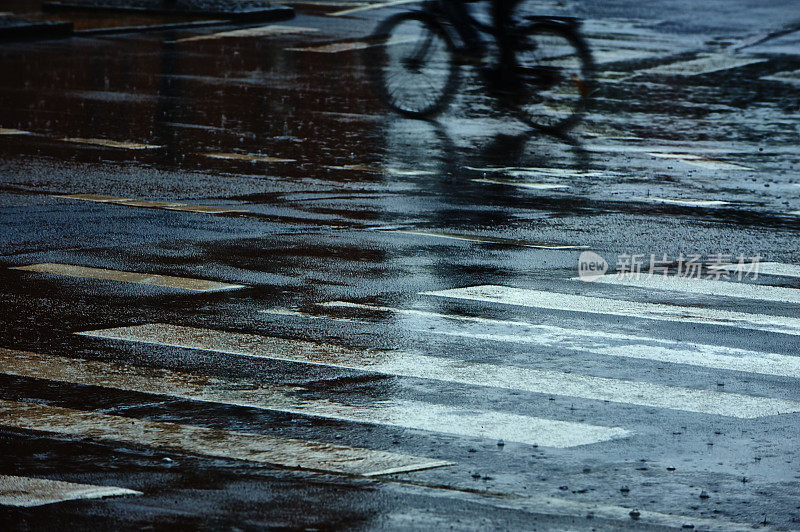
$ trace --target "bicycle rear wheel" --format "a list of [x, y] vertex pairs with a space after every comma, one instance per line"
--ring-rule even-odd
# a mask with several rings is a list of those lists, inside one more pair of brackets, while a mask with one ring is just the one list
[[524, 88], [520, 98], [515, 105], [518, 117], [524, 122], [534, 127], [565, 130], [571, 127], [580, 120], [591, 99], [594, 88], [594, 66], [590, 51], [581, 36], [567, 24], [547, 21], [535, 23], [522, 30], [521, 49], [516, 52]]
[[381, 23], [370, 38], [371, 46], [365, 51], [365, 59], [374, 89], [381, 100], [389, 107], [406, 116], [421, 118], [431, 117], [441, 112], [451, 101], [459, 81], [459, 70], [453, 59], [454, 45], [444, 30], [434, 17], [423, 12], [410, 12], [392, 16]]

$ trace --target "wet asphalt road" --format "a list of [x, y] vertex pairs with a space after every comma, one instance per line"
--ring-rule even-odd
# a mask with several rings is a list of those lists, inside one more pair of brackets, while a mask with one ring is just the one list
[[[673, 268], [679, 255], [751, 257], [787, 265], [800, 264], [800, 152], [798, 148], [800, 33], [768, 37], [800, 19], [790, 3], [713, 2], [705, 3], [545, 2], [530, 4], [533, 11], [581, 16], [598, 68], [601, 89], [585, 121], [567, 135], [531, 132], [494, 108], [470, 83], [437, 123], [413, 121], [387, 114], [369, 90], [359, 51], [325, 44], [359, 42], [383, 16], [407, 6], [327, 16], [343, 6], [301, 4], [281, 35], [184, 40], [241, 28], [236, 26], [4, 44], [0, 51], [0, 169], [1, 265], [0, 474], [132, 489], [142, 494], [1, 510], [0, 522], [12, 528], [342, 528], [607, 530], [681, 528], [800, 528], [798, 307], [796, 270], [733, 283], [732, 293], [575, 280], [580, 251], [593, 250], [615, 267], [625, 255], [666, 256]], [[322, 460], [294, 468], [288, 462], [306, 451], [281, 451], [278, 458], [236, 459], [255, 434], [452, 462], [440, 467], [374, 476], [338, 473]], [[250, 434], [234, 445], [220, 432], [186, 435], [169, 444], [139, 428], [101, 435], [118, 418]], [[9, 268], [37, 264], [62, 264], [145, 274], [136, 284], [95, 272], [66, 275]], [[242, 286], [229, 290], [197, 291], [152, 275], [210, 280]], [[65, 426], [23, 417], [21, 403], [41, 405]], [[486, 285], [505, 287], [494, 294], [444, 291]], [[43, 361], [35, 372], [20, 350]], [[86, 138], [122, 142], [111, 147]], [[80, 411], [99, 415], [81, 423]]]

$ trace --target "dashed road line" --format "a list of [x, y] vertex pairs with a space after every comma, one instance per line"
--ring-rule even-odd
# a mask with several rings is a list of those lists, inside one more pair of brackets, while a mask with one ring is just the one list
[[422, 293], [432, 296], [554, 310], [616, 316], [682, 323], [690, 323], [725, 326], [756, 330], [760, 330], [800, 336], [800, 319], [792, 317], [745, 313], [711, 308], [695, 307], [646, 303], [605, 298], [493, 285], [482, 285], [461, 288], [433, 291]]
[[132, 495], [142, 495], [142, 492], [124, 488], [109, 486], [102, 486], [82, 484], [46, 479], [4, 475], [0, 475], [0, 506], [31, 507], [73, 500], [95, 499], [108, 497]]
[[480, 178], [471, 180], [474, 182], [492, 184], [496, 184], [513, 186], [523, 188], [539, 190], [545, 190], [566, 189], [570, 187], [564, 184], [544, 182], [531, 182], [517, 181], [510, 179], [495, 179]]
[[237, 160], [255, 162], [282, 163], [287, 163], [296, 162], [296, 159], [285, 158], [281, 158], [269, 156], [254, 154], [228, 153], [209, 152], [200, 154], [205, 157], [214, 159], [233, 160]]
[[650, 196], [634, 196], [632, 199], [649, 203], [658, 203], [684, 206], [699, 207], [713, 207], [729, 205], [732, 203], [726, 201], [688, 198], [669, 198]]
[[202, 279], [123, 271], [57, 263], [38, 263], [24, 266], [9, 267], [9, 269], [73, 277], [124, 282], [188, 290], [198, 292], [211, 292], [233, 290], [247, 287], [244, 285], [234, 284]]
[[139, 326], [114, 328], [77, 333], [85, 336], [207, 351], [227, 354], [358, 370], [390, 375], [425, 379], [485, 387], [490, 387], [674, 410], [740, 418], [754, 418], [800, 411], [800, 403], [780, 399], [668, 386], [647, 382], [640, 382], [518, 367], [466, 362], [462, 360], [391, 351], [355, 350], [334, 345], [166, 324], [153, 323]]
[[59, 434], [104, 441], [128, 443], [210, 457], [256, 462], [284, 467], [363, 476], [372, 476], [413, 471], [451, 465], [446, 461], [318, 442], [274, 437], [258, 434], [211, 429], [188, 425], [145, 420], [31, 403], [0, 400], [0, 426], [24, 430]]
[[[592, 282], [659, 290], [728, 297], [796, 304], [800, 303], [800, 289], [759, 285], [720, 280], [697, 279], [688, 277], [648, 275], [631, 275], [619, 273], [620, 274], [609, 274], [596, 278]], [[580, 278], [572, 278], [576, 280]]]
[[89, 138], [66, 137], [57, 140], [69, 143], [99, 146], [121, 149], [134, 150], [149, 150], [162, 148], [164, 146], [158, 145], [153, 145], [142, 143], [123, 141], [116, 141], [107, 139]]
[[383, 43], [376, 43], [364, 41], [354, 41], [331, 43], [299, 48], [287, 48], [286, 51], [302, 52], [325, 53], [337, 53], [361, 50], [373, 47], [388, 46], [410, 43], [418, 41], [420, 37], [404, 37], [406, 38], [397, 37]]
[[629, 432], [620, 428], [595, 426], [590, 424], [560, 421], [492, 411], [471, 410], [415, 401], [383, 399], [372, 405], [348, 405], [308, 396], [302, 387], [269, 385], [138, 366], [68, 358], [0, 348], [0, 373], [10, 375], [174, 397], [191, 400], [261, 409], [350, 422], [374, 424], [470, 437], [563, 448], [589, 444], [627, 436]]
[[338, 11], [330, 13], [328, 13], [328, 16], [340, 16], [349, 15], [349, 14], [363, 11], [383, 8], [400, 5], [419, 2], [422, 0], [392, 0], [392, 1], [381, 3], [375, 3], [357, 7]]
[[10, 128], [0, 128], [0, 135], [10, 135], [8, 136], [17, 135], [33, 135], [34, 133], [28, 131]]
[[441, 231], [393, 229], [388, 232], [440, 238], [483, 243], [507, 245], [532, 248], [537, 249], [560, 250], [570, 250], [587, 249], [587, 246], [581, 245], [574, 245], [531, 241], [519, 239], [512, 239], [482, 235], [475, 235], [445, 232]]
[[[434, 312], [341, 302], [326, 302], [319, 305], [325, 308], [352, 308], [369, 311], [386, 312], [418, 318], [417, 325], [409, 321], [398, 323], [399, 327], [408, 327], [421, 332], [474, 339], [534, 345], [544, 348], [576, 350], [584, 353], [689, 365], [717, 369], [796, 378], [800, 378], [800, 356], [789, 356], [743, 349], [666, 340], [597, 330], [574, 329], [516, 321], [499, 320]], [[438, 328], [435, 320], [455, 321], [482, 325], [480, 333], [450, 327]], [[520, 331], [514, 334], [506, 334], [490, 331], [511, 327]], [[315, 318], [320, 316], [306, 315]]]
[[277, 36], [318, 32], [317, 28], [300, 27], [296, 26], [268, 25], [263, 26], [222, 32], [183, 38], [174, 41], [180, 43], [223, 39], [232, 38], [247, 38]]
[[642, 70], [636, 71], [633, 75], [648, 74], [658, 74], [684, 76], [693, 76], [733, 69], [753, 64], [765, 62], [767, 59], [724, 53], [717, 53], [713, 54], [707, 54], [692, 60], [680, 61]]
[[684, 163], [708, 169], [721, 170], [752, 170], [752, 168], [738, 164], [702, 156], [697, 154], [682, 153], [650, 152], [649, 155], [658, 158], [679, 160]]
[[228, 207], [197, 205], [192, 205], [174, 202], [170, 202], [106, 196], [91, 194], [70, 194], [68, 195], [52, 195], [56, 198], [79, 200], [112, 204], [124, 206], [161, 209], [165, 210], [191, 212], [209, 214], [218, 214], [244, 212], [249, 212], [243, 209]]

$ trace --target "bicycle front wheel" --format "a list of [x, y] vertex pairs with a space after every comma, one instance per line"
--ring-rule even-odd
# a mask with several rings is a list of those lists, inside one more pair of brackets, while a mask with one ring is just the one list
[[579, 121], [585, 111], [594, 91], [594, 66], [590, 51], [581, 36], [571, 26], [556, 22], [537, 22], [524, 30], [521, 48], [517, 53], [520, 73], [525, 85], [524, 94], [516, 104], [519, 118], [531, 126], [562, 130], [567, 129]]
[[375, 91], [381, 100], [389, 107], [406, 116], [421, 118], [431, 117], [441, 112], [451, 101], [458, 84], [459, 76], [458, 67], [453, 60], [454, 45], [440, 24], [431, 16], [423, 12], [400, 13], [388, 18], [379, 25], [370, 40], [370, 47], [366, 50], [365, 59]]

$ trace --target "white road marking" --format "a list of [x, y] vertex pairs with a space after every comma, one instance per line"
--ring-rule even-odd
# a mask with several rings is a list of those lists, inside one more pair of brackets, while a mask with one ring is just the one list
[[778, 81], [785, 83], [796, 85], [800, 85], [800, 70], [793, 71], [785, 71], [776, 73], [768, 76], [764, 76], [759, 79], [763, 80]]
[[699, 307], [686, 307], [629, 301], [492, 285], [484, 285], [422, 293], [434, 296], [521, 306], [535, 308], [616, 316], [682, 323], [692, 323], [727, 326], [748, 329], [768, 331], [800, 336], [800, 319], [792, 317], [754, 314]]
[[386, 43], [374, 43], [363, 41], [355, 41], [332, 43], [299, 48], [287, 48], [286, 51], [325, 53], [337, 53], [361, 50], [368, 48], [382, 46], [389, 46], [414, 42], [419, 40], [419, 37], [394, 37]]
[[[650, 289], [719, 296], [797, 304], [800, 303], [800, 289], [759, 285], [721, 280], [696, 279], [687, 277], [648, 275], [606, 274], [591, 281], [608, 284], [645, 288]], [[572, 280], [580, 279], [576, 277]]]
[[33, 133], [31, 132], [17, 129], [9, 128], [0, 128], [0, 135], [33, 135]]
[[508, 245], [539, 249], [560, 250], [569, 250], [586, 249], [588, 246], [578, 245], [570, 245], [542, 242], [536, 242], [517, 239], [511, 239], [480, 235], [459, 234], [446, 232], [422, 230], [392, 230], [392, 232], [415, 235], [476, 242], [484, 243]]
[[216, 214], [242, 212], [247, 212], [246, 210], [230, 207], [209, 206], [201, 205], [189, 205], [181, 203], [116, 197], [90, 194], [71, 194], [69, 195], [52, 195], [57, 198], [89, 201], [126, 206], [148, 208], [154, 208], [166, 210], [191, 212], [211, 214]]
[[517, 177], [541, 177], [545, 176], [550, 177], [574, 178], [587, 177], [607, 177], [609, 172], [593, 171], [583, 171], [566, 168], [525, 167], [476, 167], [466, 166], [465, 168], [470, 170], [487, 173], [500, 173]]
[[296, 159], [280, 158], [262, 155], [252, 154], [208, 152], [208, 153], [202, 153], [201, 155], [208, 158], [228, 160], [238, 160], [256, 162], [285, 163], [296, 162]]
[[133, 150], [139, 150], [158, 149], [164, 147], [160, 145], [153, 145], [141, 143], [122, 141], [117, 141], [105, 139], [91, 138], [72, 138], [68, 137], [59, 139], [64, 142], [79, 144], [93, 145], [113, 148]]
[[680, 61], [651, 68], [637, 71], [636, 74], [660, 74], [686, 76], [693, 76], [737, 68], [757, 63], [765, 62], [766, 59], [723, 53], [716, 53], [704, 55], [695, 59], [686, 61]]
[[634, 508], [609, 505], [551, 497], [537, 496], [531, 497], [507, 494], [500, 497], [483, 494], [479, 492], [470, 492], [444, 487], [416, 486], [393, 484], [384, 484], [381, 490], [390, 490], [406, 496], [411, 489], [427, 498], [434, 497], [460, 501], [467, 501], [489, 507], [486, 511], [495, 511], [499, 508], [529, 513], [534, 515], [575, 517], [584, 522], [589, 518], [621, 523], [619, 529], [657, 529], [672, 530], [687, 529], [686, 525], [691, 524], [693, 530], [701, 530], [705, 532], [754, 532], [754, 527], [750, 524], [744, 524], [716, 518], [706, 518], [638, 510], [639, 514], [636, 520], [632, 520], [631, 513]]
[[179, 39], [175, 41], [180, 43], [231, 38], [246, 38], [276, 36], [315, 32], [320, 31], [315, 28], [275, 25], [267, 25], [263, 26], [243, 29], [196, 36]]
[[40, 263], [23, 266], [9, 267], [10, 269], [50, 274], [73, 277], [115, 281], [182, 289], [200, 292], [224, 291], [245, 288], [247, 286], [202, 279], [114, 270], [66, 264], [52, 263]]
[[504, 180], [502, 179], [489, 179], [482, 178], [478, 179], [472, 179], [473, 182], [507, 185], [516, 187], [541, 190], [562, 189], [570, 188], [565, 184], [541, 182], [539, 183], [531, 182], [517, 181], [509, 179]]
[[210, 457], [257, 462], [292, 468], [365, 476], [371, 476], [433, 468], [453, 464], [445, 461], [304, 440], [280, 438], [257, 434], [218, 430], [172, 423], [150, 421], [38, 404], [0, 400], [0, 426], [35, 431], [69, 435], [96, 440], [128, 443]]
[[305, 391], [302, 387], [270, 385], [128, 365], [51, 356], [0, 348], [0, 373], [11, 375], [175, 397], [206, 402], [255, 408], [358, 423], [366, 423], [464, 436], [563, 448], [594, 443], [626, 436], [630, 433], [622, 428], [611, 428], [490, 411], [464, 409], [414, 401], [382, 399], [371, 405], [348, 405], [301, 395]]
[[652, 152], [648, 154], [657, 158], [672, 159], [679, 160], [685, 163], [709, 169], [724, 170], [752, 170], [752, 168], [742, 165], [714, 159], [696, 154], [683, 153]]
[[142, 492], [118, 487], [81, 484], [46, 479], [4, 475], [0, 475], [0, 506], [29, 507], [38, 506], [72, 500], [80, 500], [129, 495], [142, 495]]
[[416, 170], [402, 169], [387, 167], [378, 167], [362, 165], [344, 165], [342, 166], [324, 166], [324, 168], [336, 170], [353, 171], [360, 171], [376, 173], [386, 173], [396, 175], [414, 176], [425, 175], [433, 175], [433, 172], [424, 170]]
[[756, 263], [748, 263], [738, 264], [740, 263], [722, 265], [718, 267], [709, 265], [709, 269], [723, 269], [732, 272], [736, 274], [740, 272], [744, 275], [751, 275], [755, 273], [767, 275], [800, 278], [800, 265], [780, 263], [776, 262], [760, 262]]
[[800, 411], [800, 403], [779, 399], [693, 389], [551, 371], [538, 370], [515, 366], [504, 366], [392, 351], [354, 350], [330, 344], [323, 344], [247, 334], [155, 323], [139, 326], [115, 328], [77, 333], [86, 336], [208, 351], [228, 354], [359, 370], [391, 375], [516, 390], [555, 395], [741, 418], [752, 418]]
[[[421, 319], [415, 323], [400, 322], [398, 326], [426, 333], [532, 345], [544, 348], [567, 349], [594, 354], [656, 361], [795, 378], [800, 378], [800, 356], [791, 356], [720, 346], [697, 344], [595, 330], [572, 329], [546, 325], [439, 313], [410, 309], [405, 309], [341, 302], [327, 302], [318, 305], [328, 308], [354, 308], [417, 317]], [[475, 323], [486, 326], [480, 334], [448, 327], [441, 329], [435, 326], [436, 319]], [[513, 334], [492, 333], [490, 328], [506, 328], [510, 326], [520, 330]], [[315, 319], [321, 316], [304, 315]]]
[[385, 3], [375, 3], [344, 10], [328, 13], [328, 16], [342, 16], [357, 12], [363, 11], [383, 8], [411, 3], [417, 3], [422, 1], [420, 0], [393, 0]]
[[710, 200], [686, 198], [667, 198], [651, 196], [633, 196], [632, 199], [652, 203], [658, 203], [698, 207], [712, 207], [717, 206], [730, 205], [730, 203], [722, 200]]

